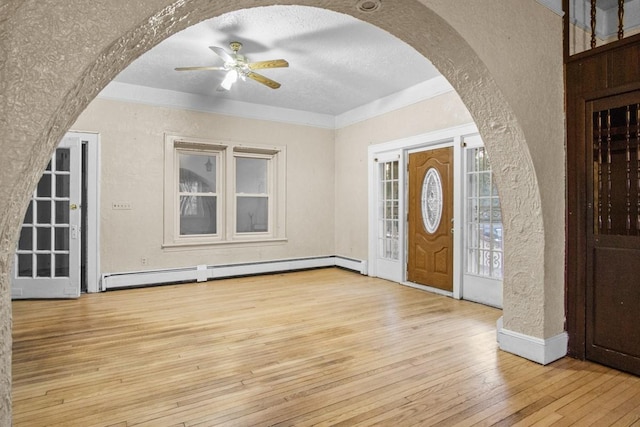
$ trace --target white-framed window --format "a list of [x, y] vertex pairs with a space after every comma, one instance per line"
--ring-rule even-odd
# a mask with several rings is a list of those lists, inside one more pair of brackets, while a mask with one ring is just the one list
[[271, 202], [270, 189], [272, 185], [271, 156], [265, 155], [256, 155], [251, 153], [235, 155], [235, 209], [236, 213], [235, 234], [260, 233], [268, 233], [272, 229], [271, 222]]
[[170, 135], [165, 135], [164, 247], [268, 241], [285, 239], [285, 205], [284, 201], [285, 187], [285, 147], [274, 147], [208, 140]]
[[220, 179], [218, 175], [221, 153], [214, 151], [202, 151], [190, 149], [176, 149], [177, 159], [177, 170], [175, 174], [178, 182], [178, 236], [208, 236], [217, 237], [221, 228], [219, 208], [222, 204], [218, 203], [220, 190], [219, 185]]
[[465, 185], [466, 201], [466, 260], [465, 273], [495, 279], [503, 279], [503, 230], [500, 201], [487, 154], [484, 147], [470, 147], [465, 150], [466, 160], [466, 181]]

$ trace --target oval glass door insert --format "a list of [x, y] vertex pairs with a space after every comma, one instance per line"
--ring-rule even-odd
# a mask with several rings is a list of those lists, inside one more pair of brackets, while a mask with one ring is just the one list
[[441, 177], [437, 169], [431, 167], [426, 173], [423, 182], [421, 198], [422, 216], [425, 229], [428, 233], [433, 234], [439, 227], [441, 220], [443, 204], [443, 195]]

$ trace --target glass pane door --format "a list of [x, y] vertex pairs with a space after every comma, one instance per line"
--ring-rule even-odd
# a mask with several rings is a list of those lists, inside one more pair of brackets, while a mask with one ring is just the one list
[[80, 205], [80, 140], [76, 137], [64, 139], [55, 152], [40, 180], [29, 204], [22, 226], [15, 257], [12, 296], [16, 298], [49, 298], [78, 297], [80, 290]]
[[402, 246], [404, 229], [403, 214], [404, 205], [402, 195], [405, 177], [403, 172], [401, 152], [395, 152], [379, 153], [371, 165], [372, 180], [371, 197], [370, 248], [372, 259], [372, 271], [375, 276], [394, 281], [402, 282], [404, 273], [404, 250]]
[[467, 213], [466, 217], [467, 233], [467, 240], [466, 273], [498, 279], [502, 279], [503, 239], [500, 203], [496, 186], [493, 180], [488, 158], [484, 147], [467, 150]]
[[379, 243], [378, 248], [379, 252], [378, 256], [382, 259], [395, 260], [399, 260], [399, 161], [395, 160], [394, 161], [382, 162], [379, 165], [379, 185], [378, 189], [379, 193], [378, 238]]
[[497, 307], [502, 307], [503, 247], [503, 231], [499, 196], [494, 180], [488, 156], [485, 147], [468, 147], [465, 151], [465, 255], [462, 290], [462, 298]]

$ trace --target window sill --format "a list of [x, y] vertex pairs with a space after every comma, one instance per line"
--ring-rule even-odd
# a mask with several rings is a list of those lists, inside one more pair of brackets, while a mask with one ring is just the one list
[[282, 244], [288, 242], [288, 238], [281, 238], [247, 239], [245, 240], [231, 240], [207, 242], [188, 242], [166, 243], [162, 244], [162, 249], [172, 250], [189, 249], [194, 249], [210, 247], [235, 247], [258, 246], [265, 246], [277, 244]]

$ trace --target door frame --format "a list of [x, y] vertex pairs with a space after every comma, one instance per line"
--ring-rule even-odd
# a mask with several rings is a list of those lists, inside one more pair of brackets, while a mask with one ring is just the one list
[[86, 251], [86, 263], [85, 267], [87, 292], [92, 293], [104, 291], [101, 281], [100, 252], [100, 187], [99, 183], [100, 171], [100, 136], [97, 132], [77, 131], [69, 130], [66, 135], [72, 134], [80, 138], [82, 152], [86, 153], [86, 163], [83, 163], [83, 178], [86, 184], [85, 189], [87, 199], [82, 202], [87, 206], [82, 206], [86, 219], [86, 230], [81, 230], [82, 242]]
[[[463, 227], [463, 158], [463, 145], [466, 139], [479, 135], [477, 126], [473, 123], [463, 125], [369, 146], [368, 151], [368, 198], [369, 202], [368, 265], [368, 274], [373, 277], [378, 277], [379, 263], [377, 256], [377, 163], [375, 159], [379, 157], [399, 154], [403, 187], [401, 191], [403, 200], [400, 204], [400, 215], [404, 223], [400, 237], [400, 243], [401, 251], [398, 270], [390, 277], [385, 278], [407, 286], [449, 296], [460, 300], [462, 293]], [[454, 155], [454, 219], [453, 260], [454, 266], [453, 293], [406, 281], [407, 256], [408, 243], [406, 223], [407, 211], [404, 201], [408, 196], [408, 188], [406, 184], [408, 155], [412, 152], [424, 151], [446, 147], [453, 147]]]
[[[566, 327], [568, 335], [568, 355], [584, 360], [586, 356], [586, 293], [585, 283], [591, 273], [586, 263], [587, 251], [586, 233], [588, 225], [586, 216], [588, 207], [586, 187], [587, 180], [586, 116], [587, 102], [640, 89], [640, 70], [635, 66], [640, 48], [640, 34], [584, 52], [565, 59], [566, 155], [567, 172], [566, 181], [566, 200], [565, 285]], [[618, 67], [607, 67], [614, 60]]]

